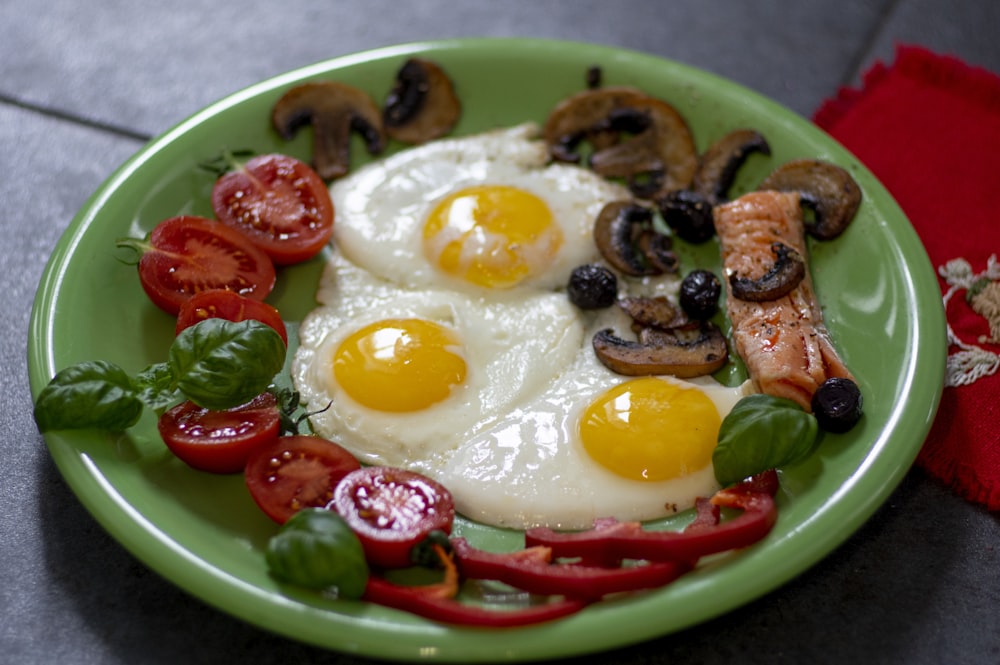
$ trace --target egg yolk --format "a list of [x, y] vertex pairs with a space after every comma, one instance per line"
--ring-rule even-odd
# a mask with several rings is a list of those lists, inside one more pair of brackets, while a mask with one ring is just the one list
[[352, 399], [369, 408], [386, 412], [410, 412], [424, 409], [447, 398], [455, 387], [465, 381], [466, 365], [459, 337], [455, 332], [437, 323], [420, 319], [392, 319], [377, 322], [362, 328], [345, 339], [333, 354], [333, 371], [336, 382]]
[[521, 189], [509, 186], [480, 185], [453, 192], [438, 203], [428, 216], [423, 231], [424, 250], [429, 259], [446, 273], [487, 288], [509, 288], [547, 267], [563, 243], [563, 235], [548, 205], [537, 196]]
[[580, 421], [579, 432], [584, 449], [598, 463], [619, 476], [638, 481], [658, 481], [681, 477], [705, 467], [710, 462], [717, 441], [721, 418], [713, 402], [702, 392], [694, 388], [683, 387], [654, 377], [646, 377], [625, 382], [606, 392], [589, 405]]

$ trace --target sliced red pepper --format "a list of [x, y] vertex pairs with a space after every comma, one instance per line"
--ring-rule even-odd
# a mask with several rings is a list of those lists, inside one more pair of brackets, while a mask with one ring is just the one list
[[589, 561], [613, 561], [617, 559], [641, 559], [651, 561], [678, 561], [693, 564], [703, 556], [745, 547], [757, 542], [769, 533], [777, 518], [777, 511], [773, 496], [778, 487], [777, 476], [773, 470], [730, 488], [721, 490], [712, 497], [711, 505], [742, 509], [742, 514], [712, 526], [708, 522], [711, 517], [708, 507], [702, 507], [703, 515], [696, 519], [693, 527], [682, 532], [645, 530], [640, 523], [603, 520], [592, 529], [580, 532], [558, 532], [545, 528], [530, 529], [525, 534], [526, 546], [546, 546], [552, 548], [552, 556], [559, 558], [582, 557]]
[[597, 600], [609, 594], [660, 587], [672, 581], [689, 570], [691, 566], [673, 561], [615, 568], [569, 563], [552, 563], [550, 547], [531, 547], [510, 553], [494, 553], [474, 548], [463, 537], [450, 540], [462, 578], [498, 581], [534, 594], [557, 595], [588, 600]]
[[563, 618], [581, 610], [588, 603], [578, 599], [562, 599], [511, 610], [496, 610], [463, 603], [457, 600], [426, 593], [421, 588], [399, 585], [376, 576], [370, 576], [362, 600], [415, 614], [425, 618], [450, 624], [499, 628], [521, 626]]

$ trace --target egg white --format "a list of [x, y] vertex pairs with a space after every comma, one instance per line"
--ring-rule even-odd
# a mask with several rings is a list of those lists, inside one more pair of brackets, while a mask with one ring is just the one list
[[424, 223], [437, 202], [448, 194], [475, 185], [504, 185], [518, 187], [545, 200], [563, 234], [563, 245], [554, 260], [518, 286], [553, 290], [565, 285], [573, 267], [600, 258], [592, 238], [593, 223], [602, 206], [611, 201], [631, 198], [627, 189], [575, 165], [549, 164], [545, 143], [538, 140], [539, 126], [530, 123], [475, 135], [441, 140], [410, 149], [365, 166], [332, 184], [331, 193], [337, 217], [334, 227], [334, 243], [348, 260], [377, 276], [407, 288], [436, 287], [481, 294], [485, 289], [446, 274], [425, 257], [422, 244]]
[[[563, 294], [538, 293], [488, 301], [445, 290], [405, 290], [379, 279], [336, 256], [327, 269], [320, 294], [326, 304], [310, 313], [300, 326], [300, 346], [291, 365], [295, 385], [310, 410], [326, 409], [310, 417], [314, 431], [343, 445], [365, 463], [390, 465], [420, 470], [440, 454], [455, 449], [479, 429], [550, 384], [571, 361], [583, 341], [583, 326]], [[418, 318], [435, 322], [454, 330], [463, 342], [467, 373], [465, 381], [454, 389], [449, 397], [419, 412], [389, 413], [369, 409], [353, 400], [335, 381], [331, 360], [342, 340], [368, 323], [391, 318]]]

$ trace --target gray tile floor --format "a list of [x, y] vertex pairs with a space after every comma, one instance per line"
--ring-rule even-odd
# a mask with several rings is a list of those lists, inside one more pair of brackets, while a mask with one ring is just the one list
[[[34, 427], [24, 359], [30, 304], [48, 254], [78, 208], [110, 173], [148, 140], [209, 103], [264, 78], [334, 56], [397, 43], [462, 36], [527, 36], [577, 40], [630, 48], [670, 58], [724, 76], [772, 98], [806, 117], [843, 84], [855, 84], [874, 60], [890, 60], [897, 43], [919, 44], [1000, 73], [1000, 4], [989, 0], [680, 0], [676, 1], [464, 0], [287, 2], [105, 1], [93, 3], [8, 0], [0, 7], [0, 182], [4, 332], [9, 341], [0, 348], [3, 375], [0, 460], [0, 616], [0, 661], [12, 663], [366, 663], [366, 659], [317, 650], [258, 630], [202, 604], [155, 575], [128, 554], [97, 525], [63, 483]], [[580, 663], [1000, 663], [1000, 529], [995, 516], [956, 498], [918, 471], [912, 471], [875, 516], [837, 551], [786, 586], [719, 619], [643, 644], [574, 660]]]

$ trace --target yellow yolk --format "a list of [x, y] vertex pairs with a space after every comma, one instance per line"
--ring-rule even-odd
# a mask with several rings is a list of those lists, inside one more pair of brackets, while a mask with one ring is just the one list
[[390, 319], [371, 324], [357, 331], [345, 339], [334, 352], [333, 371], [337, 384], [353, 399], [366, 407], [387, 412], [410, 412], [424, 409], [448, 397], [454, 387], [465, 381], [466, 367], [459, 338], [453, 331], [436, 323], [420, 319]]
[[680, 477], [709, 465], [717, 440], [721, 419], [715, 404], [698, 389], [681, 387], [657, 378], [648, 377], [629, 381], [619, 385], [600, 396], [585, 410], [579, 426], [582, 444], [589, 455], [598, 463], [614, 473], [632, 480], [658, 481]]
[[423, 232], [425, 254], [445, 272], [481, 286], [492, 288], [510, 288], [548, 265], [563, 243], [563, 235], [548, 206], [542, 199], [524, 190], [509, 186], [482, 185], [466, 188], [450, 194], [437, 204], [428, 216]]

